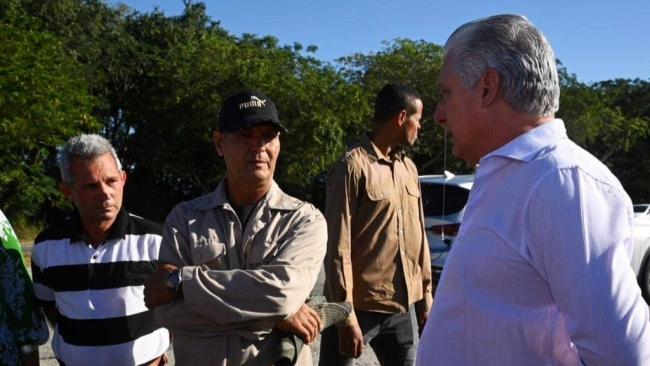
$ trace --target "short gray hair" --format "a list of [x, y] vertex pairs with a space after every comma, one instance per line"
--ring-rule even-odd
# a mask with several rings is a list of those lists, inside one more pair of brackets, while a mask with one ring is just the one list
[[113, 147], [108, 140], [103, 137], [96, 134], [83, 134], [71, 138], [59, 149], [57, 159], [61, 175], [62, 181], [67, 184], [73, 184], [73, 178], [70, 167], [73, 158], [79, 158], [86, 162], [92, 161], [104, 154], [110, 153], [115, 160], [118, 170], [122, 171], [122, 166]]
[[524, 16], [503, 14], [476, 20], [460, 26], [448, 39], [445, 46], [445, 62], [451, 62], [452, 69], [459, 75], [464, 87], [468, 88], [473, 87], [488, 69], [494, 69], [499, 73], [501, 81], [500, 90], [507, 103], [515, 110], [540, 116], [550, 116], [559, 109], [560, 88], [554, 52], [543, 34]]

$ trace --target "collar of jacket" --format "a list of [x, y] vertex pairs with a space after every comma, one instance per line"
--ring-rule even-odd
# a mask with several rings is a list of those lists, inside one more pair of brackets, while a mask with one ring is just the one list
[[[370, 161], [373, 162], [382, 161], [390, 163], [391, 161], [388, 157], [381, 153], [377, 147], [372, 140], [370, 133], [366, 133], [361, 137], [360, 142], [361, 146], [367, 151]], [[405, 154], [401, 147], [397, 147], [391, 151], [389, 155], [390, 159], [401, 161], [404, 158]]]
[[[303, 202], [284, 193], [274, 180], [269, 190], [262, 200], [269, 209], [276, 210], [281, 210], [292, 211], [298, 209], [303, 203]], [[231, 204], [228, 199], [226, 194], [227, 184], [227, 179], [224, 178], [212, 194], [205, 196], [204, 199], [196, 203], [196, 208], [202, 210], [210, 210], [218, 207], [223, 208], [227, 206], [231, 208]]]

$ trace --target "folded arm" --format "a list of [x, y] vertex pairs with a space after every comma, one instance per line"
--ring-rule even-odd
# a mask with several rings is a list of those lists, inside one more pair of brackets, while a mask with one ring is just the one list
[[[323, 216], [311, 207], [303, 216], [297, 219], [289, 233], [278, 245], [278, 254], [268, 262], [254, 269], [213, 270], [205, 266], [191, 264], [188, 235], [182, 226], [174, 223], [183, 221], [182, 212], [173, 212], [165, 225], [160, 260], [181, 268], [182, 280], [182, 299], [166, 298], [167, 304], [156, 308], [156, 314], [162, 324], [168, 327], [182, 327], [214, 329], [227, 324], [252, 322], [267, 318], [273, 325], [276, 321], [295, 313], [308, 296], [315, 283], [326, 249], [326, 227]], [[161, 271], [167, 271], [172, 267], [161, 267]]]

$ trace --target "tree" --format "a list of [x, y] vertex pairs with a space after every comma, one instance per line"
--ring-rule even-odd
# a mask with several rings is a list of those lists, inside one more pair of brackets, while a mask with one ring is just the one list
[[40, 29], [40, 22], [24, 13], [16, 2], [10, 1], [2, 11], [0, 21], [0, 165], [2, 169], [0, 176], [0, 201], [8, 215], [32, 218], [42, 216], [44, 201], [60, 201], [56, 181], [45, 173], [52, 170], [57, 145], [61, 144], [69, 135], [82, 131], [95, 131], [99, 126], [91, 115], [91, 109], [95, 101], [87, 92], [87, 83], [77, 75], [78, 65], [64, 50], [60, 39]]
[[[647, 183], [650, 179], [650, 155], [646, 152], [650, 151], [650, 82], [638, 79], [630, 80], [617, 79], [596, 83], [593, 87], [610, 105], [615, 107], [625, 117], [623, 121], [628, 129], [634, 129], [635, 139], [629, 143], [624, 153], [614, 157], [614, 164], [617, 175], [632, 198], [634, 202], [650, 202], [650, 187]], [[621, 143], [616, 139], [612, 139], [611, 144]]]
[[[54, 161], [55, 148], [70, 136], [83, 132], [99, 132], [112, 141], [129, 175], [125, 202], [130, 210], [161, 222], [175, 204], [212, 190], [224, 175], [225, 165], [215, 154], [211, 138], [222, 102], [230, 94], [245, 89], [261, 89], [274, 100], [290, 132], [282, 137], [282, 151], [275, 178], [283, 188], [302, 199], [321, 200], [323, 191], [313, 186], [343, 152], [348, 144], [370, 128], [374, 98], [383, 85], [391, 81], [410, 85], [420, 92], [425, 106], [422, 135], [410, 152], [421, 173], [470, 172], [474, 169], [453, 157], [443, 129], [432, 120], [437, 100], [437, 78], [442, 62], [442, 47], [422, 40], [397, 39], [386, 43], [377, 53], [355, 54], [339, 59], [336, 64], [323, 63], [312, 56], [316, 46], [280, 45], [276, 37], [245, 34], [239, 37], [231, 35], [207, 15], [205, 4], [187, 1], [184, 14], [170, 18], [159, 11], [141, 14], [124, 6], [112, 7], [100, 0], [6, 0], [0, 4], [0, 200], [6, 210], [37, 219], [43, 218], [45, 207], [61, 208], [66, 206], [55, 188], [58, 175]], [[586, 86], [561, 67], [562, 93], [560, 116], [565, 119], [570, 137], [593, 152], [616, 172], [634, 197], [650, 199], [648, 153], [649, 83], [638, 80], [614, 80]]]
[[635, 200], [647, 201], [650, 197], [650, 191], [645, 183], [650, 177], [650, 161], [645, 152], [649, 146], [650, 118], [641, 115], [649, 109], [642, 103], [650, 97], [647, 91], [639, 93], [638, 89], [626, 81], [607, 81], [589, 86], [579, 82], [575, 76], [567, 72], [566, 68], [560, 67], [560, 77], [562, 94], [559, 115], [565, 121], [568, 135], [577, 143], [585, 148], [607, 165], [621, 181], [628, 192]]
[[[366, 91], [366, 104], [372, 106], [376, 95], [383, 86], [388, 83], [403, 83], [416, 89], [422, 97], [424, 108], [422, 123], [422, 133], [418, 141], [412, 149], [411, 154], [421, 174], [439, 174], [446, 170], [457, 172], [471, 172], [473, 168], [451, 155], [451, 144], [447, 143], [444, 129], [433, 120], [433, 115], [438, 101], [437, 80], [442, 64], [443, 52], [442, 47], [422, 40], [416, 41], [405, 39], [397, 39], [391, 42], [384, 42], [384, 49], [376, 53], [365, 54], [356, 54], [337, 60], [342, 66], [341, 71], [350, 82], [357, 84]], [[369, 108], [364, 120], [348, 130], [356, 135], [371, 127], [368, 123], [372, 116]]]
[[[212, 190], [225, 172], [223, 163], [215, 154], [210, 136], [217, 125], [217, 116], [223, 100], [229, 95], [244, 88], [262, 89], [278, 104], [280, 116], [290, 129], [290, 133], [283, 137], [283, 150], [275, 179], [289, 192], [305, 199], [311, 199], [313, 178], [328, 168], [343, 148], [344, 122], [358, 120], [360, 88], [347, 82], [331, 67], [303, 53], [301, 45], [279, 46], [275, 38], [250, 35], [235, 37], [229, 35], [205, 15], [205, 8], [197, 4], [190, 4], [182, 16], [169, 18], [158, 12], [126, 15], [124, 25], [125, 35], [118, 45], [130, 51], [115, 52], [117, 68], [106, 69], [106, 80], [116, 71], [128, 76], [128, 87], [120, 88], [120, 96], [104, 99], [109, 113], [103, 116], [105, 134], [116, 144], [130, 176], [126, 189], [126, 201], [130, 209], [161, 221], [175, 204]], [[106, 96], [112, 96], [115, 88], [112, 84]]]

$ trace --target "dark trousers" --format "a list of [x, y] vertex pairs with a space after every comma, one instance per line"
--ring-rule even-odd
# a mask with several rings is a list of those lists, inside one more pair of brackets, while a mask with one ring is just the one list
[[[355, 311], [364, 340], [364, 344], [370, 344], [382, 366], [409, 366], [414, 365], [418, 342], [418, 328], [414, 309], [412, 305], [407, 313], [389, 314], [359, 310]], [[338, 327], [333, 326], [324, 330], [321, 334], [321, 344], [319, 362], [319, 366], [336, 366], [340, 365], [349, 366], [354, 366], [354, 358], [349, 358], [339, 353]]]

